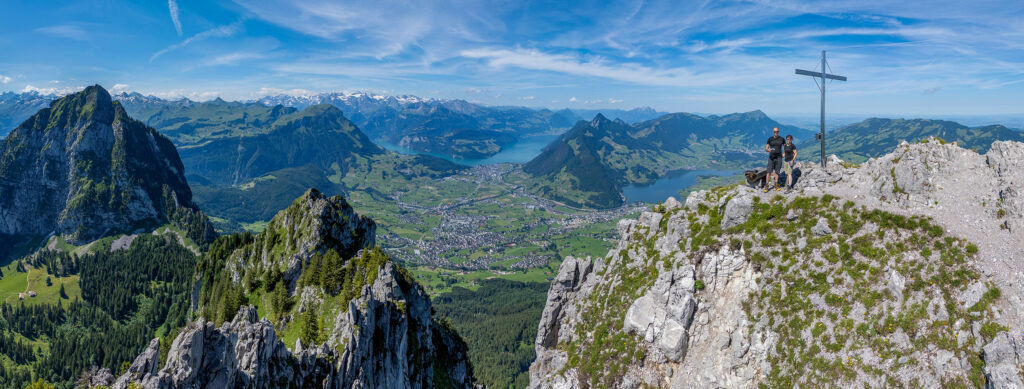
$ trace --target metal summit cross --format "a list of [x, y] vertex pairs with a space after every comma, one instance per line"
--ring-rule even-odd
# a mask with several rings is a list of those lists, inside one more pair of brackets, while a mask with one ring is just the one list
[[[821, 163], [822, 167], [826, 167], [825, 136], [825, 103], [826, 79], [842, 81], [847, 81], [846, 76], [840, 76], [827, 73], [828, 67], [826, 60], [826, 53], [823, 49], [821, 57], [821, 72], [816, 72], [798, 69], [795, 70], [795, 74], [809, 76], [813, 78], [821, 93], [821, 132], [816, 136], [821, 142]], [[820, 83], [818, 82], [820, 78]]]

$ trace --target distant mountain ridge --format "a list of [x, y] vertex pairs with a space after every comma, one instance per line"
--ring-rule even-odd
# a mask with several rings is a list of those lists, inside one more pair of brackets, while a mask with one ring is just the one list
[[[886, 154], [902, 141], [917, 142], [936, 136], [947, 142], [956, 142], [962, 147], [976, 150], [981, 153], [986, 153], [994, 141], [1007, 140], [1024, 142], [1024, 133], [999, 125], [993, 125], [971, 128], [954, 121], [922, 119], [893, 119], [871, 118], [861, 122], [845, 126], [828, 134], [826, 141], [827, 153], [836, 155], [845, 160], [857, 163]], [[801, 143], [800, 148], [805, 148], [810, 151], [804, 155], [808, 158], [815, 160], [820, 157], [819, 143], [815, 141]]]
[[324, 104], [310, 107], [305, 110], [272, 117], [276, 118], [265, 133], [257, 133], [246, 136], [221, 138], [207, 141], [194, 146], [186, 146], [181, 149], [182, 158], [190, 175], [200, 176], [203, 181], [223, 185], [237, 185], [275, 170], [312, 164], [323, 170], [329, 170], [332, 164], [338, 163], [343, 171], [356, 156], [370, 156], [383, 153], [383, 149], [375, 144], [342, 114], [341, 110], [333, 106]]
[[[628, 134], [631, 129], [625, 122], [608, 120], [605, 116], [599, 114], [589, 122], [580, 121], [573, 128], [546, 147], [542, 153], [523, 166], [524, 172], [545, 179], [542, 183], [537, 184], [533, 191], [545, 196], [577, 206], [611, 207], [623, 203], [619, 194], [625, 175], [608, 161], [616, 151], [616, 144], [636, 149], [637, 144]], [[646, 170], [644, 174], [652, 174]]]
[[143, 226], [174, 221], [189, 232], [190, 237], [200, 243], [212, 240], [215, 234], [205, 217], [192, 202], [192, 194], [184, 174], [184, 167], [173, 144], [158, 132], [129, 117], [119, 102], [113, 100], [103, 87], [96, 85], [52, 102], [12, 131], [0, 145], [0, 225], [0, 235], [17, 236], [43, 236], [54, 233], [74, 243], [87, 242], [113, 232], [129, 232]]
[[58, 97], [54, 95], [44, 95], [34, 91], [30, 92], [20, 93], [8, 92], [0, 93], [0, 137], [6, 136], [8, 132], [12, 130], [29, 117], [34, 114], [39, 110], [47, 107], [51, 101]]
[[621, 120], [612, 121], [600, 113], [590, 122], [578, 122], [576, 126], [551, 144], [539, 155], [524, 166], [523, 170], [535, 178], [530, 186], [533, 192], [571, 205], [601, 208], [615, 207], [623, 203], [621, 189], [630, 184], [648, 184], [671, 171], [696, 168], [729, 170], [741, 168], [757, 161], [763, 156], [763, 144], [770, 135], [772, 127], [780, 127], [782, 134], [791, 134], [798, 139], [810, 137], [814, 132], [778, 123], [760, 111], [719, 116], [715, 115], [704, 117], [687, 113], [667, 114], [655, 119], [631, 125]]

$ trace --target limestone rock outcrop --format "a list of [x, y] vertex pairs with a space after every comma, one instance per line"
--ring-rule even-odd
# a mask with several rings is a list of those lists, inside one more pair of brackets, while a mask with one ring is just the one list
[[[205, 316], [182, 329], [169, 348], [165, 365], [156, 369], [159, 344], [155, 339], [113, 386], [122, 389], [133, 383], [146, 388], [189, 388], [214, 387], [265, 388], [303, 387], [342, 388], [472, 387], [474, 383], [466, 345], [450, 327], [433, 319], [430, 298], [414, 278], [375, 246], [375, 221], [355, 213], [342, 196], [326, 197], [313, 188], [272, 219], [264, 233], [255, 236], [227, 237], [213, 244], [224, 257], [203, 260], [223, 260], [223, 267], [201, 263], [194, 300], [196, 312]], [[245, 296], [260, 307], [242, 305], [233, 318], [225, 318], [218, 328], [216, 318], [232, 303]], [[285, 345], [282, 338], [295, 333], [299, 337]], [[235, 242], [232, 248], [222, 249], [223, 242]], [[260, 319], [257, 312], [268, 312]]]
[[891, 153], [854, 166], [831, 156], [827, 168], [807, 164], [794, 192], [764, 194], [743, 186], [692, 192], [683, 204], [673, 199], [634, 220], [619, 221], [620, 242], [602, 259], [567, 258], [550, 288], [536, 343], [537, 360], [530, 367], [531, 388], [644, 387], [699, 388], [741, 388], [758, 386], [813, 387], [826, 383], [843, 387], [912, 387], [967, 386], [997, 388], [1024, 388], [1024, 330], [1023, 273], [1024, 232], [1019, 229], [1024, 208], [1020, 194], [1024, 183], [1024, 143], [996, 141], [985, 155], [934, 139], [912, 144], [902, 143]]

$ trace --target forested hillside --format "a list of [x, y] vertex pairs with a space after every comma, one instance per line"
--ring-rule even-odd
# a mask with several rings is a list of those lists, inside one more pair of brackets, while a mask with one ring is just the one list
[[[133, 238], [128, 248], [112, 249], [113, 240], [100, 242], [81, 255], [55, 251], [43, 251], [4, 266], [0, 286], [0, 312], [3, 316], [0, 326], [4, 334], [0, 339], [0, 386], [20, 388], [37, 378], [64, 386], [71, 386], [82, 373], [93, 367], [107, 368], [116, 373], [131, 362], [153, 337], [166, 337], [184, 324], [187, 317], [192, 274], [196, 259], [193, 251], [179, 244], [175, 234], [158, 235], [144, 234]], [[19, 299], [19, 293], [26, 293], [25, 299]]]
[[491, 388], [525, 388], [529, 382], [529, 366], [535, 357], [533, 344], [548, 288], [547, 283], [524, 283], [499, 279], [483, 280], [478, 290], [456, 287], [451, 292], [432, 299], [437, 312], [436, 316], [448, 321], [466, 341], [477, 380]]

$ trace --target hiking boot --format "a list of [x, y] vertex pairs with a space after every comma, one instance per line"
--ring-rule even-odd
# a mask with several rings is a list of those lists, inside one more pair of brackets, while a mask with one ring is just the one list
[[775, 188], [776, 191], [781, 191], [781, 187], [777, 186]]

